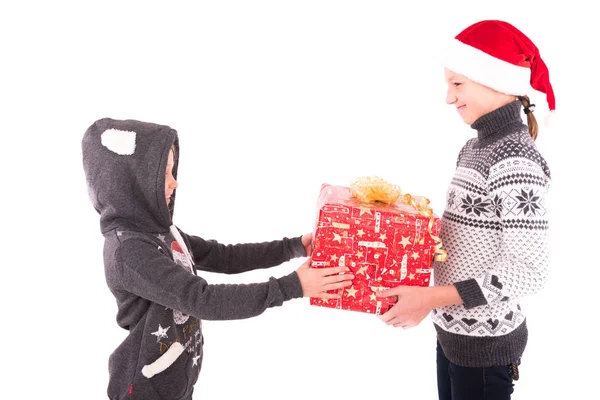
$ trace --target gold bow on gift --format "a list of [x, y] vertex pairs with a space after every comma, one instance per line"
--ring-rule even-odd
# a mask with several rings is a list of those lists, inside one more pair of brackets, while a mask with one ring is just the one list
[[378, 177], [363, 177], [357, 179], [350, 187], [351, 194], [360, 201], [366, 203], [372, 203], [379, 202], [391, 205], [398, 201], [404, 204], [410, 205], [422, 215], [429, 218], [428, 231], [433, 240], [437, 243], [434, 250], [436, 261], [446, 261], [447, 257], [447, 252], [442, 249], [442, 240], [440, 237], [433, 235], [432, 230], [435, 219], [432, 208], [429, 206], [430, 200], [421, 196], [413, 196], [407, 193], [403, 194], [398, 186], [389, 183]]

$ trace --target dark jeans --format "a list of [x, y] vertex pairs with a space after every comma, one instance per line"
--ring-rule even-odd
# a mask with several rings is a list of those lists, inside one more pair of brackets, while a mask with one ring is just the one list
[[513, 380], [509, 366], [497, 366], [481, 368], [461, 367], [449, 361], [444, 354], [439, 342], [437, 344], [437, 368], [438, 392], [440, 400], [509, 400], [513, 391]]

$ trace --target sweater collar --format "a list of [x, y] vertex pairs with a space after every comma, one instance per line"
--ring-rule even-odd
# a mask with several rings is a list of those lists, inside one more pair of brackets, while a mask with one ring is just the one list
[[510, 133], [514, 132], [515, 126], [524, 125], [520, 115], [521, 107], [521, 101], [514, 101], [484, 115], [477, 119], [471, 126], [471, 128], [477, 130], [478, 141], [482, 144], [493, 142]]

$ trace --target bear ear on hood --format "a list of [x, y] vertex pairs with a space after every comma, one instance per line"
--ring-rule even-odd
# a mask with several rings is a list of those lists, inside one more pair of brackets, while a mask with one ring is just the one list
[[136, 132], [132, 131], [127, 131], [116, 129], [106, 129], [101, 135], [101, 144], [108, 149], [119, 155], [131, 155], [135, 152], [136, 144]]
[[169, 206], [164, 199], [164, 178], [169, 150], [174, 143], [178, 154], [178, 139], [177, 132], [168, 126], [134, 120], [117, 120], [105, 118], [97, 121], [88, 128], [82, 140], [83, 165], [88, 186], [88, 193], [94, 207], [100, 215], [101, 231], [104, 233], [116, 228], [152, 232], [166, 232], [172, 223], [175, 194]]

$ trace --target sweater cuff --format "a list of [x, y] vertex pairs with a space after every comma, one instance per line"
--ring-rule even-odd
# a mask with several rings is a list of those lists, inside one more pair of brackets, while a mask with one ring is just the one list
[[303, 257], [307, 257], [306, 251], [302, 243], [302, 236], [294, 238], [290, 240], [292, 241], [291, 242], [290, 246], [293, 258]]
[[301, 284], [298, 276], [295, 270], [293, 273], [277, 279], [284, 297], [284, 302], [295, 298], [303, 298], [303, 292]]
[[468, 279], [468, 280], [457, 282], [454, 284], [463, 302], [463, 304], [466, 309], [470, 309], [479, 306], [486, 305], [487, 302], [480, 287], [475, 279]]

